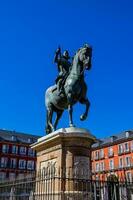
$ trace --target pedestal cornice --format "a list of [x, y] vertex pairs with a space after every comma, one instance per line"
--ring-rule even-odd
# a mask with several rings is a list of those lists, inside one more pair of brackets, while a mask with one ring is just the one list
[[[65, 142], [67, 146], [81, 146], [88, 147], [94, 142], [96, 138], [86, 129], [80, 128], [71, 127], [69, 128], [63, 128], [59, 129], [52, 133], [48, 135], [44, 136], [40, 138], [39, 138], [37, 142], [31, 145], [31, 148], [35, 149], [37, 152], [43, 150], [48, 149], [50, 147], [55, 146], [53, 147], [57, 146], [59, 147], [59, 144], [63, 143], [65, 147]], [[60, 147], [62, 146], [60, 145]]]

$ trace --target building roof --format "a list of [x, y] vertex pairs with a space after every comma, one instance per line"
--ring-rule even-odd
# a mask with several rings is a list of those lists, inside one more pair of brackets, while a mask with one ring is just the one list
[[40, 136], [34, 135], [23, 133], [18, 132], [14, 131], [0, 129], [0, 141], [6, 141], [20, 143], [30, 144], [36, 142], [39, 137]]
[[133, 130], [127, 130], [129, 131], [125, 131], [118, 134], [115, 134], [109, 137], [97, 140], [97, 142], [91, 146], [93, 147], [91, 148], [101, 148], [103, 146], [110, 146], [116, 143], [118, 143], [122, 141], [127, 140], [133, 139]]

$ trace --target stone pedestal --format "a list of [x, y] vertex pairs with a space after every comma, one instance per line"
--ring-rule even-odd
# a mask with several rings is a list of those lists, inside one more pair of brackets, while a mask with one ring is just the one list
[[[56, 177], [54, 185], [54, 191], [64, 191], [66, 194], [68, 190], [74, 192], [74, 184], [71, 180], [72, 178], [76, 178], [89, 179], [90, 177], [90, 161], [91, 157], [90, 153], [90, 148], [91, 144], [95, 142], [95, 138], [93, 135], [92, 136], [88, 130], [80, 128], [70, 127], [72, 128], [68, 128], [60, 129], [48, 135], [41, 138], [35, 143], [31, 146], [37, 153], [37, 171], [44, 171], [45, 176], [52, 174]], [[67, 177], [70, 181], [65, 181], [65, 185], [63, 182]], [[61, 183], [57, 183], [60, 179]], [[60, 199], [65, 199], [64, 197]]]

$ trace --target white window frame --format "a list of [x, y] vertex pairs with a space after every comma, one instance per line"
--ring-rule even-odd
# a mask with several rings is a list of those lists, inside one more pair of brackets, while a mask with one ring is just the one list
[[18, 154], [18, 146], [14, 145], [12, 147], [12, 153], [14, 154]]
[[10, 168], [14, 168], [12, 169], [16, 168], [17, 164], [17, 159], [15, 158], [11, 158], [10, 161]]
[[126, 167], [130, 167], [131, 165], [131, 156], [126, 156], [125, 159], [125, 165]]
[[34, 170], [34, 164], [35, 166], [34, 161], [30, 160], [28, 161], [27, 162], [27, 169], [32, 170]]
[[133, 139], [131, 142], [131, 151], [133, 151]]
[[35, 150], [34, 150], [30, 148], [28, 150], [28, 156], [34, 157], [35, 155]]
[[1, 157], [1, 166], [0, 167], [2, 168], [6, 168], [7, 167], [8, 159], [7, 157]]
[[22, 155], [26, 155], [27, 148], [23, 146], [21, 146], [20, 149], [19, 153]]
[[[19, 169], [25, 169], [26, 167], [26, 160], [22, 159], [20, 159], [19, 162]], [[22, 163], [23, 163], [23, 164], [22, 165]]]
[[17, 178], [20, 179], [24, 179], [24, 175], [25, 174], [21, 173], [19, 174], [18, 174]]
[[105, 167], [105, 166], [104, 162], [101, 162], [100, 165], [100, 171], [104, 171]]
[[0, 180], [5, 180], [6, 176], [6, 172], [0, 172]]
[[96, 163], [95, 166], [95, 170], [97, 173], [100, 169], [100, 167], [99, 163]]
[[118, 147], [118, 153], [120, 154], [124, 153], [124, 151], [123, 144], [119, 144]]
[[99, 157], [100, 159], [104, 158], [104, 149], [100, 149], [99, 153]]
[[129, 152], [129, 142], [125, 142], [127, 143], [124, 143], [124, 152]]
[[109, 169], [112, 170], [114, 169], [114, 160], [112, 159], [110, 160], [109, 161]]
[[113, 147], [108, 147], [108, 155], [109, 157], [114, 155]]
[[2, 147], [2, 153], [8, 153], [9, 151], [9, 145], [7, 144], [3, 144]]
[[95, 151], [95, 160], [98, 160], [99, 158], [99, 151], [97, 151], [99, 150]]
[[123, 168], [124, 166], [124, 162], [123, 157], [120, 157], [119, 160], [119, 168]]
[[126, 177], [127, 181], [132, 182], [133, 179], [132, 174], [131, 172], [126, 172]]
[[12, 172], [10, 172], [9, 175], [9, 180], [14, 180], [16, 177], [16, 173]]

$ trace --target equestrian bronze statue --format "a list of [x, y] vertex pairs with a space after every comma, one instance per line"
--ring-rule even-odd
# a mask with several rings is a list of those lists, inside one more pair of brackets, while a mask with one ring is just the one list
[[[87, 86], [84, 79], [84, 71], [86, 70], [90, 70], [91, 68], [91, 64], [92, 50], [91, 46], [87, 45], [85, 45], [77, 51], [73, 59], [72, 64], [68, 61], [69, 57], [69, 55], [68, 51], [65, 51], [62, 56], [60, 48], [57, 49], [54, 61], [58, 64], [59, 74], [59, 75], [56, 80], [56, 84], [50, 87], [46, 90], [45, 97], [45, 101], [47, 113], [46, 120], [46, 133], [48, 134], [56, 130], [56, 129], [58, 122], [62, 115], [64, 110], [68, 108], [69, 118], [69, 125], [70, 127], [74, 126], [73, 121], [72, 112], [73, 114], [73, 105], [79, 101], [81, 104], [85, 104], [86, 108], [84, 113], [80, 116], [80, 120], [85, 120], [87, 117], [90, 105], [90, 103], [86, 95], [87, 93]], [[56, 118], [54, 123], [52, 123], [53, 113], [55, 112], [56, 114]]]

